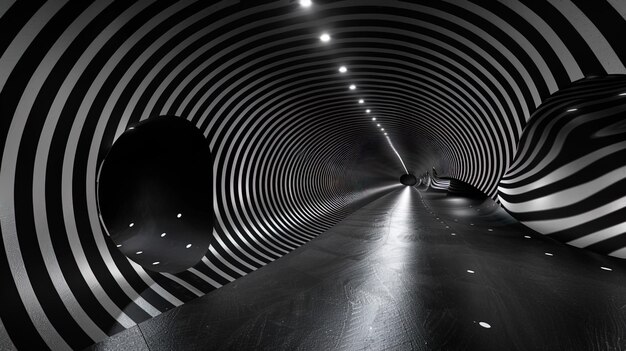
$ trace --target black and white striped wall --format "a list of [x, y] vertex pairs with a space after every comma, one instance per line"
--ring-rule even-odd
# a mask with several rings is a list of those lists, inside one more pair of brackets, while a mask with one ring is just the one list
[[499, 197], [501, 204], [521, 222], [536, 231], [578, 247], [582, 247], [626, 259], [626, 75], [603, 77], [591, 77], [583, 79], [556, 93], [544, 102], [533, 115], [526, 128], [518, 147], [518, 154], [499, 186]]
[[[412, 174], [422, 174], [435, 166], [440, 175], [462, 181], [495, 198], [499, 183], [515, 159], [526, 124], [537, 107], [552, 94], [585, 77], [626, 73], [626, 48], [621, 37], [626, 30], [626, 3], [620, 0], [471, 1], [459, 0], [314, 1], [312, 8], [301, 8], [296, 1], [102, 0], [0, 0], [0, 274], [1, 283], [0, 348], [77, 350], [204, 294], [269, 263], [323, 232], [362, 204], [396, 188], [403, 169], [378, 128], [384, 128]], [[194, 123], [210, 141], [213, 156], [215, 225], [212, 246], [198, 265], [178, 275], [154, 273], [129, 261], [106, 236], [97, 215], [95, 182], [98, 168], [115, 139], [135, 123], [157, 115], [175, 115]], [[323, 31], [331, 36], [329, 43], [318, 40]], [[565, 234], [561, 240], [581, 240]]]

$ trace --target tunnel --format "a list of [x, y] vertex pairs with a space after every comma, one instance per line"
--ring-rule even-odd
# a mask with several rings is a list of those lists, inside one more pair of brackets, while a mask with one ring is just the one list
[[136, 0], [4, 0], [0, 2], [0, 286], [0, 350], [626, 350], [626, 262], [626, 43], [626, 2], [619, 0], [422, 0]]

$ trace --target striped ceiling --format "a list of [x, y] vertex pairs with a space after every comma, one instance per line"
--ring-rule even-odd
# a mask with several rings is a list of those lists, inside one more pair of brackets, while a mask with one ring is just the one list
[[[463, 181], [496, 198], [498, 184], [512, 162], [525, 126], [536, 107], [553, 93], [586, 76], [626, 73], [626, 49], [622, 37], [626, 30], [626, 2], [621, 0], [475, 1], [456, 0], [408, 1], [316, 1], [307, 9], [290, 0], [264, 1], [126, 1], [0, 0], [0, 274], [3, 307], [0, 311], [0, 348], [77, 350], [219, 287], [278, 258], [327, 229], [369, 199], [395, 188], [404, 169], [380, 128], [384, 129], [409, 171], [419, 176], [434, 167], [440, 175]], [[99, 166], [115, 139], [139, 121], [157, 115], [173, 115], [190, 120], [209, 139], [213, 155], [215, 228], [211, 248], [197, 266], [177, 275], [147, 271], [121, 254], [99, 223], [96, 201], [96, 179]], [[328, 43], [319, 40], [323, 32], [330, 36]]]

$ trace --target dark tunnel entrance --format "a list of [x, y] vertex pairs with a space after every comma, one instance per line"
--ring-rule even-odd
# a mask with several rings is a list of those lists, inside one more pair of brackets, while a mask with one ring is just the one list
[[413, 186], [417, 184], [417, 179], [413, 174], [407, 173], [408, 174], [404, 174], [400, 177], [400, 181], [403, 185], [408, 186]]
[[128, 129], [114, 143], [102, 164], [98, 184], [98, 199], [102, 222], [119, 250], [129, 258], [145, 268], [155, 271], [176, 273], [191, 267], [201, 260], [209, 246], [212, 230], [212, 165], [209, 144], [203, 134], [192, 124], [183, 118], [162, 116], [148, 119]]

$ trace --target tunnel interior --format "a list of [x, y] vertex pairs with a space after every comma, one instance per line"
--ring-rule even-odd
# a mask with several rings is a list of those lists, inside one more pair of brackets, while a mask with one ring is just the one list
[[[405, 258], [477, 257], [492, 257], [500, 268], [510, 252], [531, 271], [523, 277], [549, 277], [526, 250], [530, 241], [558, 246], [576, 267], [584, 261], [623, 277], [626, 254], [626, 127], [626, 48], [620, 34], [626, 31], [626, 5], [620, 1], [549, 0], [473, 1], [454, 0], [394, 1], [355, 0], [85, 1], [6, 0], [0, 3], [0, 263], [4, 309], [0, 309], [0, 349], [53, 350], [82, 349], [125, 333], [137, 332], [141, 324], [265, 273], [270, 286], [272, 266], [330, 236], [351, 234], [344, 221], [358, 226], [371, 217], [362, 237], [380, 238], [369, 230], [383, 223], [407, 235], [440, 225], [420, 238], [437, 245], [433, 255], [417, 244]], [[473, 254], [444, 240], [452, 236], [471, 235]], [[328, 261], [320, 260], [298, 270], [313, 277]], [[586, 287], [594, 284], [590, 275], [567, 280]], [[617, 342], [620, 333], [609, 329], [597, 333]], [[450, 272], [443, 269], [428, 279], [433, 284]], [[375, 264], [385, 260], [373, 250]], [[613, 297], [610, 283], [601, 290]], [[504, 244], [490, 245], [484, 237]]]

